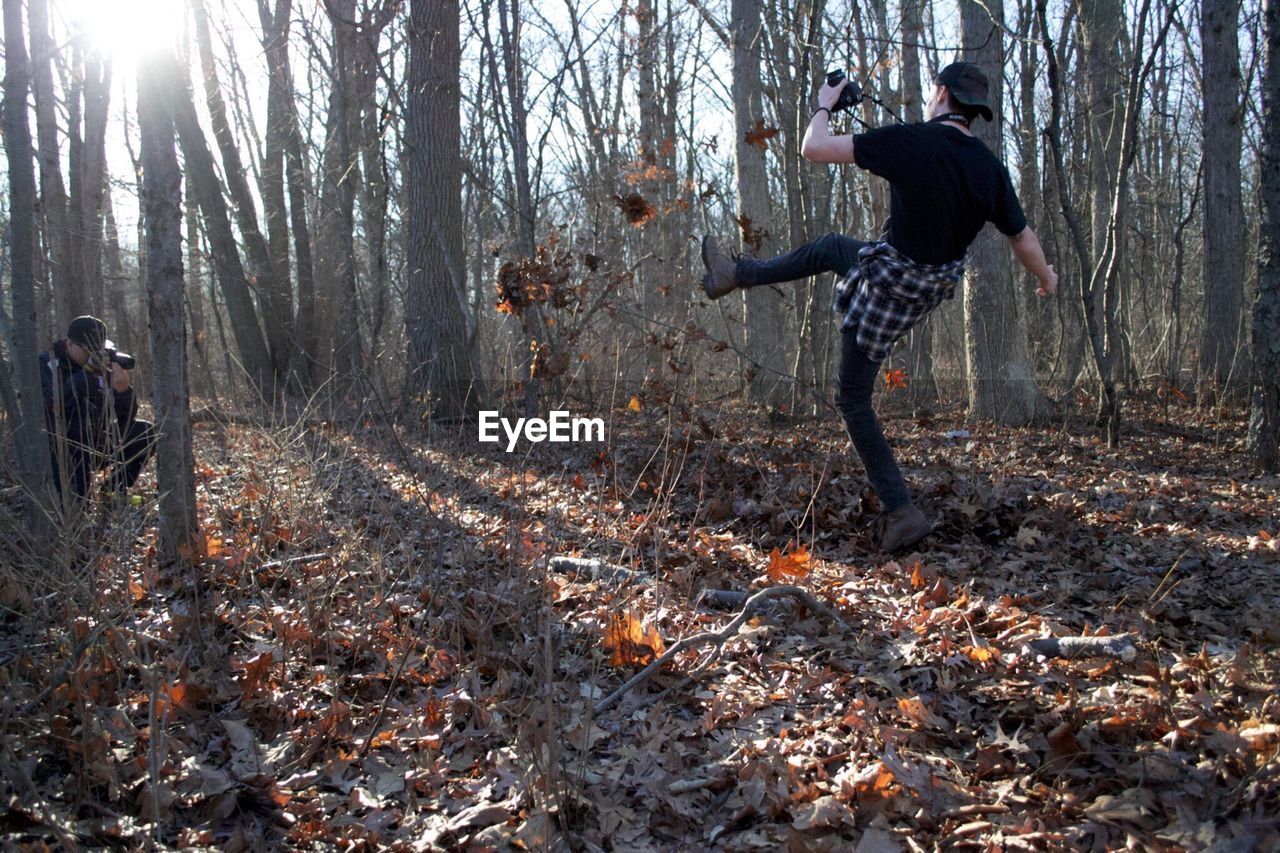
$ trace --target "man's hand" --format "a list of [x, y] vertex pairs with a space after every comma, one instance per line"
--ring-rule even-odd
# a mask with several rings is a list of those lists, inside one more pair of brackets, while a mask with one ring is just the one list
[[109, 379], [112, 389], [117, 393], [122, 393], [128, 390], [131, 386], [131, 379], [128, 371], [112, 361], [110, 365]]
[[849, 78], [844, 78], [837, 86], [831, 86], [824, 83], [817, 93], [817, 100], [820, 108], [831, 109], [837, 101], [841, 92], [849, 82]]
[[1058, 286], [1058, 276], [1052, 265], [1047, 265], [1047, 274], [1041, 277], [1041, 283], [1035, 292], [1041, 297], [1047, 297], [1055, 294]]

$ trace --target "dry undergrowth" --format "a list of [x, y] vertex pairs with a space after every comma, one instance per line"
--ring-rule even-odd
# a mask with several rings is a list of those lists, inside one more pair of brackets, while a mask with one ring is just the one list
[[[871, 500], [834, 420], [770, 422], [758, 413], [649, 406], [613, 411], [606, 446], [543, 445], [514, 455], [457, 435], [424, 440], [378, 427], [197, 425], [198, 491], [208, 553], [195, 567], [160, 567], [152, 556], [155, 485], [144, 479], [141, 505], [96, 508], [51, 559], [32, 561], [10, 539], [0, 588], [3, 835], [12, 842], [172, 846], [643, 849], [925, 849], [936, 846], [1065, 847], [1276, 845], [1280, 730], [1276, 482], [1247, 475], [1239, 420], [1199, 423], [1193, 410], [1134, 412], [1125, 448], [1109, 453], [1082, 424], [1019, 430], [961, 423], [958, 418], [890, 422], [906, 470], [941, 529], [915, 553], [887, 561], [870, 547]], [[776, 610], [750, 622], [695, 679], [707, 650], [691, 650], [595, 720], [590, 709], [667, 644], [726, 623], [732, 614], [697, 604], [703, 588], [745, 591], [775, 582], [800, 583], [852, 626], [845, 634], [804, 612]], [[1134, 632], [1141, 650], [1135, 662], [1041, 660], [1025, 647], [1036, 636]], [[596, 556], [627, 571], [599, 578], [550, 571], [550, 556]]]

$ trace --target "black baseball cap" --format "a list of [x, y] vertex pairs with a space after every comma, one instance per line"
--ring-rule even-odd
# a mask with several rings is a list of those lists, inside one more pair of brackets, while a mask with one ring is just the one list
[[936, 77], [937, 84], [947, 86], [954, 100], [963, 105], [977, 108], [983, 117], [990, 122], [994, 118], [989, 101], [989, 85], [987, 76], [977, 65], [966, 62], [955, 62], [945, 67]]
[[105, 349], [114, 349], [114, 344], [107, 337], [107, 329], [104, 321], [89, 315], [85, 315], [76, 318], [69, 324], [66, 335], [68, 339], [91, 350], [98, 351]]

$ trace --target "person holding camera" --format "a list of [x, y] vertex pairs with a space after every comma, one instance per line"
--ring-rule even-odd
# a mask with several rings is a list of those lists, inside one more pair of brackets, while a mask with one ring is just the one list
[[828, 127], [832, 112], [851, 107], [861, 99], [860, 89], [841, 72], [832, 72], [817, 94], [818, 103], [802, 143], [801, 156], [818, 163], [850, 163], [890, 181], [890, 214], [882, 239], [868, 243], [831, 232], [772, 260], [724, 256], [713, 236], [704, 237], [701, 254], [707, 271], [702, 284], [709, 298], [718, 299], [737, 289], [794, 280], [829, 272], [839, 275], [834, 306], [842, 316], [842, 345], [837, 402], [850, 436], [884, 511], [880, 549], [891, 553], [911, 546], [932, 532], [932, 524], [914, 503], [871, 404], [875, 379], [898, 339], [952, 294], [964, 276], [966, 249], [989, 220], [1008, 238], [1015, 257], [1037, 280], [1041, 298], [1056, 292], [1058, 275], [1046, 260], [1035, 232], [1028, 225], [1007, 170], [992, 152], [970, 132], [970, 124], [979, 117], [992, 121], [987, 75], [972, 63], [956, 62], [935, 76], [924, 122], [882, 127], [858, 134], [833, 135]]
[[154, 425], [136, 417], [138, 408], [129, 372], [135, 364], [131, 356], [116, 351], [102, 320], [91, 316], [80, 316], [69, 324], [65, 339], [54, 342], [49, 351], [40, 354], [41, 377], [55, 486], [61, 496], [63, 483], [70, 479], [71, 491], [78, 499], [87, 496], [94, 471], [110, 468], [105, 489], [121, 495], [135, 483], [154, 446]]

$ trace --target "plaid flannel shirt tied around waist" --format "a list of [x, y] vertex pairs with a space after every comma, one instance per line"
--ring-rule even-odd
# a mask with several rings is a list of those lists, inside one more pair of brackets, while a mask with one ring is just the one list
[[833, 309], [843, 314], [842, 331], [856, 330], [858, 346], [871, 361], [880, 362], [888, 358], [897, 340], [945, 299], [950, 299], [965, 270], [965, 259], [934, 265], [917, 264], [884, 241], [865, 246], [859, 252], [858, 263], [836, 284]]

